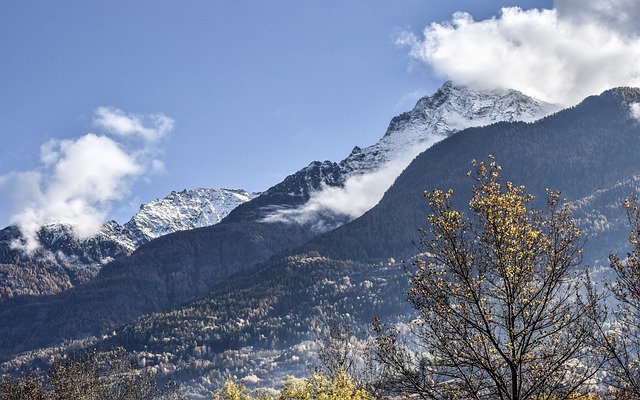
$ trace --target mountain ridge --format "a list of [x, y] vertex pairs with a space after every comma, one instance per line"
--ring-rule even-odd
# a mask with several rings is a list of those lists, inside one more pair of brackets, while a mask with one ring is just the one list
[[[73, 327], [85, 334], [97, 333], [103, 329], [110, 329], [142, 314], [161, 311], [203, 295], [232, 275], [250, 271], [252, 267], [282, 253], [292, 251], [319, 233], [307, 224], [265, 223], [259, 220], [274, 207], [294, 207], [305, 203], [314, 192], [326, 185], [340, 186], [348, 176], [339, 164], [327, 161], [312, 163], [255, 198], [238, 206], [217, 225], [170, 234], [144, 244], [129, 256], [117, 259], [103, 267], [94, 279], [49, 298], [27, 302], [19, 308], [8, 306], [0, 310], [0, 318], [7, 322], [4, 332], [6, 339], [0, 347], [3, 351], [14, 346], [16, 337], [24, 344], [17, 347], [25, 350], [30, 346], [46, 345], [51, 338], [73, 335]], [[38, 337], [38, 333], [27, 333], [19, 327], [22, 323], [20, 315], [33, 312], [47, 320], [69, 314], [73, 309], [76, 315], [72, 318], [80, 324], [75, 327], [64, 323], [48, 327], [50, 338]], [[435, 136], [445, 136], [437, 132], [415, 127], [446, 126], [442, 124], [429, 125], [424, 107], [430, 102], [419, 101], [413, 111], [422, 119], [411, 126], [411, 132], [422, 135], [413, 142], [401, 141], [405, 145], [401, 152], [414, 147], [414, 143], [426, 143]], [[461, 90], [453, 91], [454, 85], [449, 83], [448, 89], [439, 94], [439, 105], [444, 105], [443, 94], [454, 93], [452, 101], [467, 104]], [[389, 155], [377, 158], [385, 150], [374, 145], [363, 150], [362, 154], [371, 154], [373, 160], [390, 159]], [[372, 163], [360, 163], [357, 170], [364, 174], [371, 170]], [[85, 303], [95, 305], [91, 309], [75, 303], [77, 298], [85, 298]], [[383, 137], [392, 138], [401, 137], [397, 122], [396, 131]], [[507, 91], [507, 97], [516, 95], [525, 99], [520, 93]], [[506, 113], [504, 118], [514, 119], [513, 114]], [[358, 175], [354, 166], [348, 174]], [[456, 123], [466, 119], [457, 117]]]
[[[288, 177], [282, 182], [270, 188], [252, 202], [239, 206], [226, 218], [224, 222], [235, 222], [243, 220], [263, 220], [278, 210], [295, 208], [304, 205], [315, 194], [327, 187], [341, 188], [351, 178], [381, 170], [392, 162], [404, 157], [406, 161], [398, 167], [397, 175], [407, 166], [409, 161], [434, 143], [468, 127], [485, 125], [501, 121], [531, 121], [541, 118], [559, 110], [559, 106], [534, 99], [515, 90], [507, 89], [481, 90], [455, 84], [449, 80], [432, 95], [420, 98], [412, 110], [401, 114], [392, 119], [382, 138], [372, 145], [362, 148], [356, 145], [349, 155], [340, 162], [326, 161], [315, 161]], [[325, 225], [333, 228], [353, 219], [337, 215], [319, 216], [331, 221]]]
[[[535, 207], [544, 207], [545, 187], [561, 190], [567, 184], [573, 212], [581, 226], [591, 226], [604, 220], [625, 219], [621, 205], [616, 209], [616, 196], [624, 197], [626, 188], [639, 188], [640, 160], [631, 157], [640, 150], [637, 138], [640, 133], [640, 124], [629, 116], [629, 102], [640, 102], [640, 89], [619, 88], [588, 99], [577, 106], [534, 123], [500, 123], [481, 128], [470, 128], [444, 140], [416, 158], [389, 190], [381, 202], [369, 212], [349, 224], [315, 237], [294, 251], [261, 264], [255, 271], [216, 287], [206, 296], [166, 312], [146, 316], [123, 326], [97, 346], [125, 346], [132, 352], [142, 355], [166, 354], [170, 359], [171, 375], [180, 377], [191, 388], [201, 388], [202, 392], [223, 384], [226, 375], [255, 376], [262, 384], [278, 386], [290, 371], [304, 371], [305, 362], [313, 362], [308, 352], [300, 351], [306, 341], [317, 337], [321, 325], [337, 320], [359, 329], [375, 317], [389, 323], [411, 321], [413, 317], [401, 293], [408, 291], [407, 271], [412, 263], [397, 263], [389, 258], [398, 254], [409, 259], [421, 251], [411, 243], [418, 238], [417, 226], [426, 226], [427, 203], [421, 195], [423, 189], [439, 189], [454, 188], [454, 206], [462, 211], [467, 208], [473, 182], [465, 173], [472, 168], [470, 155], [480, 160], [495, 152], [495, 159], [503, 168], [505, 179], [525, 186], [525, 192], [536, 194]], [[585, 257], [591, 259], [625, 247], [629, 227], [621, 226], [616, 230], [601, 231], [606, 237], [591, 236], [585, 245]], [[629, 159], [627, 164], [590, 179], [611, 162]], [[363, 247], [370, 252], [375, 248], [383, 248], [387, 252], [364, 262]], [[406, 224], [401, 214], [412, 215], [413, 224]], [[244, 360], [239, 367], [228, 361], [235, 357]], [[592, 278], [602, 278], [604, 265]], [[408, 201], [399, 201], [410, 192], [414, 193]], [[395, 237], [407, 243], [398, 247]], [[542, 142], [539, 147], [530, 148], [534, 142]], [[531, 151], [548, 157], [536, 158]], [[605, 141], [615, 134], [619, 140]], [[566, 161], [567, 170], [558, 170]], [[559, 140], [563, 136], [576, 142]], [[556, 168], [555, 176], [546, 173]], [[447, 157], [452, 164], [442, 163]], [[403, 220], [393, 222], [399, 215]]]
[[[469, 128], [438, 143], [417, 157], [398, 178], [379, 204], [359, 218], [334, 230], [313, 237], [302, 245], [275, 255], [213, 286], [201, 298], [176, 305], [170, 310], [146, 315], [123, 325], [91, 344], [99, 349], [123, 346], [141, 360], [206, 393], [223, 382], [227, 375], [254, 376], [269, 383], [272, 376], [284, 376], [289, 372], [302, 370], [309, 354], [304, 343], [318, 334], [320, 325], [336, 318], [358, 327], [365, 326], [374, 316], [390, 322], [411, 320], [401, 293], [407, 289], [407, 271], [412, 263], [396, 263], [390, 258], [409, 259], [420, 251], [411, 242], [418, 237], [417, 228], [426, 225], [427, 204], [421, 194], [424, 189], [454, 189], [454, 208], [467, 209], [473, 181], [466, 175], [473, 159], [483, 160], [491, 153], [502, 167], [505, 179], [526, 187], [526, 192], [537, 196], [534, 204], [538, 209], [544, 202], [545, 188], [559, 189], [576, 203], [574, 214], [588, 225], [603, 218], [590, 215], [592, 207], [602, 211], [611, 201], [596, 201], [609, 193], [611, 199], [638, 180], [632, 178], [640, 173], [640, 161], [634, 155], [640, 152], [640, 124], [630, 117], [629, 104], [640, 101], [640, 89], [620, 88], [586, 100], [577, 106], [533, 123], [503, 122], [480, 128]], [[590, 251], [607, 254], [609, 241], [596, 238], [587, 242]], [[80, 307], [73, 316], [89, 317], [96, 310]], [[28, 333], [38, 330], [26, 320], [16, 327]], [[62, 322], [56, 319], [45, 325], [54, 332]], [[34, 306], [30, 311], [40, 316], [48, 311]], [[613, 242], [625, 243], [627, 235], [610, 238]], [[7, 331], [0, 331], [0, 342], [8, 339]], [[0, 313], [0, 327], [4, 326], [6, 313]], [[59, 317], [60, 305], [50, 312]]]
[[126, 223], [121, 225], [114, 221], [109, 221], [92, 237], [81, 239], [75, 237], [71, 226], [55, 222], [47, 223], [38, 234], [40, 248], [33, 253], [25, 253], [13, 247], [12, 243], [21, 237], [18, 227], [8, 227], [0, 231], [0, 301], [20, 296], [47, 295], [56, 293], [87, 281], [96, 275], [102, 266], [114, 260], [131, 254], [143, 244], [151, 240], [170, 233], [212, 225], [218, 223], [240, 204], [256, 197], [260, 193], [250, 193], [241, 189], [200, 189], [173, 192], [164, 198], [142, 204], [139, 211]]

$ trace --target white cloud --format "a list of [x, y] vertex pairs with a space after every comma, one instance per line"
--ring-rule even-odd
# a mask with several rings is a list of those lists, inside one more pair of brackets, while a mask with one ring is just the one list
[[[42, 167], [37, 170], [26, 172], [15, 172], [1, 177], [0, 185], [11, 193], [13, 204], [13, 211], [10, 222], [20, 228], [24, 239], [13, 244], [27, 251], [34, 251], [39, 246], [37, 235], [42, 226], [54, 222], [68, 224], [76, 235], [81, 238], [93, 236], [101, 227], [110, 209], [112, 202], [125, 197], [136, 180], [151, 173], [161, 172], [164, 168], [162, 161], [154, 158], [159, 151], [149, 144], [150, 139], [156, 140], [168, 133], [173, 123], [159, 122], [151, 127], [135, 124], [146, 119], [142, 118], [128, 128], [124, 122], [128, 117], [119, 120], [116, 135], [120, 136], [127, 132], [140, 135], [147, 141], [140, 147], [133, 147], [130, 143], [126, 145], [108, 136], [90, 133], [73, 140], [52, 140], [42, 145], [40, 157]], [[108, 115], [103, 107], [96, 112], [100, 121], [106, 121]], [[114, 115], [125, 115], [121, 111], [110, 108]], [[105, 129], [109, 124], [100, 122]]]
[[448, 23], [434, 23], [425, 28], [422, 39], [406, 31], [397, 37], [398, 44], [411, 46], [410, 55], [425, 63], [439, 76], [464, 84], [486, 87], [512, 88], [546, 101], [568, 105], [574, 104], [591, 94], [596, 94], [611, 87], [625, 85], [640, 86], [640, 40], [637, 23], [640, 12], [640, 2], [628, 0], [563, 0], [557, 2], [554, 10], [523, 10], [519, 8], [503, 8], [499, 17], [475, 22], [468, 13], [456, 13]]
[[106, 130], [110, 133], [123, 136], [138, 136], [148, 142], [155, 142], [164, 136], [174, 128], [175, 121], [161, 114], [155, 114], [146, 116], [135, 114], [125, 114], [123, 111], [113, 107], [99, 107], [94, 114], [94, 124], [97, 128], [101, 128]]
[[313, 194], [307, 203], [299, 207], [291, 209], [280, 209], [264, 218], [264, 222], [284, 222], [304, 224], [306, 223], [317, 224], [319, 229], [326, 229], [323, 225], [323, 217], [334, 215], [346, 217], [350, 220], [354, 219], [362, 215], [378, 203], [394, 181], [417, 155], [444, 137], [434, 137], [427, 141], [415, 146], [384, 165], [379, 169], [369, 173], [350, 176], [343, 187], [335, 187], [325, 186]]
[[610, 30], [615, 31], [619, 34], [625, 36], [633, 36], [640, 33], [640, 25], [637, 24], [640, 19], [640, 3], [636, 0], [599, 0], [595, 1], [575, 0], [562, 0], [555, 3], [555, 7], [560, 18], [568, 20], [578, 24], [590, 24], [595, 20], [600, 26], [605, 26]]

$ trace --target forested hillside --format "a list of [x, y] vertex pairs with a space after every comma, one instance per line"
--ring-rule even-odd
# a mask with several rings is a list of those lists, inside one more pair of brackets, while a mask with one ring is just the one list
[[[536, 197], [531, 205], [543, 209], [546, 187], [561, 191], [569, 201], [576, 200], [573, 216], [588, 229], [601, 225], [603, 215], [624, 220], [623, 198], [615, 199], [613, 187], [634, 187], [634, 176], [640, 172], [640, 142], [636, 140], [640, 127], [629, 111], [631, 104], [640, 102], [640, 89], [618, 88], [587, 99], [579, 105], [532, 123], [500, 123], [481, 128], [469, 128], [443, 141], [417, 157], [389, 189], [379, 204], [360, 218], [333, 231], [309, 239], [304, 226], [254, 224], [222, 223], [215, 229], [205, 229], [169, 236], [144, 246], [130, 258], [104, 268], [94, 286], [85, 284], [86, 291], [74, 290], [43, 303], [35, 303], [0, 314], [4, 354], [7, 360], [18, 351], [103, 332], [107, 336], [86, 343], [104, 350], [121, 345], [158, 370], [205, 391], [221, 383], [227, 373], [258, 377], [268, 383], [291, 372], [304, 370], [310, 343], [330, 320], [337, 319], [366, 330], [373, 317], [381, 317], [390, 322], [410, 320], [412, 314], [404, 300], [411, 264], [402, 262], [420, 253], [418, 228], [427, 227], [428, 204], [422, 195], [425, 189], [454, 189], [453, 207], [467, 209], [473, 182], [467, 175], [473, 160], [484, 160], [491, 153], [502, 166], [504, 179], [523, 186]], [[627, 227], [613, 230], [602, 229], [585, 243], [585, 262], [605, 260], [609, 252], [626, 248]], [[118, 327], [129, 316], [169, 307], [189, 299], [185, 293], [195, 293], [203, 297], [165, 312], [153, 314]], [[39, 317], [27, 320], [18, 317], [26, 313]], [[10, 369], [20, 364], [12, 361], [4, 365]], [[223, 265], [229, 270], [216, 270], [214, 265]], [[241, 267], [244, 272], [228, 276]]]

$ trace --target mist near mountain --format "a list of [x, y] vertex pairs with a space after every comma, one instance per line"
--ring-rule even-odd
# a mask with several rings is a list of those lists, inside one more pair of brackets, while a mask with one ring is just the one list
[[393, 118], [384, 136], [376, 143], [363, 149], [356, 147], [351, 154], [336, 166], [341, 174], [340, 184], [335, 185], [322, 181], [319, 187], [313, 187], [305, 204], [294, 206], [273, 206], [261, 221], [267, 222], [285, 222], [311, 225], [319, 232], [327, 231], [360, 216], [377, 204], [392, 183], [417, 155], [443, 139], [465, 128], [483, 126], [500, 121], [534, 121], [560, 109], [557, 105], [551, 104], [526, 96], [516, 90], [480, 90], [458, 85], [449, 80], [432, 96], [422, 97], [412, 110]]
[[250, 193], [243, 190], [217, 189], [196, 189], [170, 193], [167, 197], [141, 205], [140, 209], [127, 223], [120, 225], [115, 220], [104, 224], [97, 233], [86, 238], [78, 238], [73, 225], [59, 222], [48, 223], [41, 227], [37, 233], [38, 248], [29, 252], [15, 247], [13, 243], [26, 239], [19, 226], [8, 227], [0, 231], [0, 301], [25, 297], [41, 296], [54, 294], [86, 282], [97, 275], [102, 266], [112, 261], [129, 255], [143, 244], [159, 237], [175, 232], [209, 226], [218, 223], [239, 205], [256, 197], [259, 193]]
[[113, 202], [126, 196], [135, 181], [162, 171], [163, 165], [160, 157], [160, 140], [173, 130], [174, 122], [171, 118], [158, 114], [145, 116], [125, 113], [121, 110], [111, 107], [101, 107], [95, 110], [94, 126], [104, 134], [88, 133], [77, 139], [52, 139], [42, 145], [40, 159], [41, 167], [36, 170], [24, 172], [17, 171], [0, 177], [0, 186], [12, 195], [13, 201], [13, 211], [9, 221], [20, 229], [21, 235], [11, 242], [11, 247], [29, 253], [36, 251], [41, 245], [38, 234], [42, 228], [53, 223], [59, 223], [70, 227], [70, 232], [79, 239], [87, 239], [98, 233], [102, 226]]

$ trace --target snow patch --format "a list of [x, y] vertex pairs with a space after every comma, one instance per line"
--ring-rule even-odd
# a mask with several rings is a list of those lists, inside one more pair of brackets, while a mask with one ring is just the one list
[[632, 118], [636, 119], [639, 123], [640, 121], [640, 103], [634, 103], [630, 104], [630, 110]]

